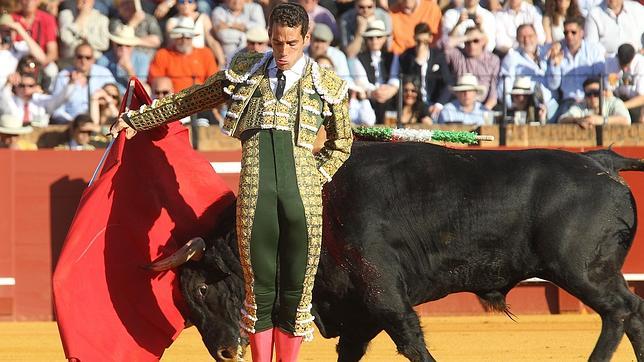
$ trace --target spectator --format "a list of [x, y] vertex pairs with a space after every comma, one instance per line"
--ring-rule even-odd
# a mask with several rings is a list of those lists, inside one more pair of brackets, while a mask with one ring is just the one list
[[413, 29], [417, 24], [422, 22], [427, 23], [432, 31], [436, 36], [433, 41], [432, 46], [440, 39], [440, 33], [441, 11], [435, 0], [399, 0], [392, 9], [391, 15], [393, 31], [392, 45], [391, 49], [395, 54], [400, 54], [405, 50], [414, 46]]
[[310, 44], [306, 51], [309, 56], [314, 59], [321, 55], [326, 55], [331, 59], [335, 67], [335, 71], [338, 76], [348, 82], [352, 87], [353, 81], [350, 72], [347, 59], [344, 53], [330, 44], [333, 42], [333, 34], [330, 28], [324, 24], [316, 24], [312, 31], [311, 36]]
[[169, 34], [170, 41], [167, 48], [161, 48], [156, 54], [150, 66], [148, 81], [151, 84], [155, 77], [164, 76], [172, 78], [174, 90], [180, 91], [190, 86], [203, 83], [207, 78], [219, 69], [212, 54], [208, 49], [202, 48], [194, 48], [192, 44], [192, 38], [195, 34], [194, 29], [194, 24], [190, 18], [182, 18], [181, 22], [174, 27]]
[[[484, 8], [479, 4], [479, 0], [465, 0], [462, 6], [455, 7], [447, 10], [443, 16], [442, 25], [443, 43], [448, 42], [450, 37], [462, 37], [467, 29], [471, 27], [477, 27], [483, 30], [488, 40], [486, 47], [487, 51], [492, 52], [496, 45], [496, 21], [494, 16], [491, 12]], [[463, 48], [464, 44], [459, 42], [458, 47]]]
[[[602, 96], [600, 85], [601, 78], [597, 77], [590, 77], [583, 82], [583, 88], [585, 96], [583, 103], [572, 105], [568, 111], [559, 117], [559, 123], [576, 123], [581, 127], [586, 129], [594, 125], [613, 124], [621, 124], [628, 125], [632, 122], [628, 111], [621, 100], [610, 95], [606, 91]], [[599, 101], [603, 95], [602, 103]]]
[[623, 100], [626, 107], [631, 114], [632, 121], [644, 122], [644, 113], [642, 109], [644, 105], [644, 56], [636, 52], [632, 45], [627, 43], [621, 45], [618, 49], [616, 56], [607, 60], [606, 67], [606, 72], [608, 75], [608, 84], [613, 91], [614, 95]]
[[583, 81], [592, 75], [599, 76], [604, 72], [604, 49], [600, 44], [584, 41], [584, 18], [576, 18], [569, 18], [564, 21], [564, 41], [553, 43], [547, 53], [548, 65], [546, 72], [546, 78], [551, 92], [561, 92], [560, 109], [565, 110], [573, 103], [583, 101]]
[[[169, 77], [161, 76], [153, 79], [150, 85], [151, 89], [151, 95], [153, 99], [161, 99], [167, 96], [174, 94], [174, 90], [172, 81]], [[191, 122], [190, 115], [180, 120], [182, 124], [187, 124]], [[208, 124], [207, 119], [206, 121], [206, 127]]]
[[119, 110], [121, 103], [121, 94], [119, 86], [117, 84], [110, 83], [103, 85], [103, 87], [92, 94], [90, 106], [90, 116], [95, 125], [105, 127], [109, 132], [109, 126], [116, 121], [119, 115]]
[[639, 52], [644, 26], [638, 22], [644, 19], [644, 7], [639, 3], [635, 1], [613, 0], [604, 0], [600, 6], [592, 9], [589, 14], [585, 26], [585, 39], [589, 42], [599, 42], [605, 49], [608, 56], [614, 56], [619, 46], [624, 43], [631, 43]]
[[31, 125], [39, 127], [44, 127], [48, 125], [52, 111], [65, 102], [73, 92], [74, 88], [74, 84], [70, 83], [66, 90], [54, 96], [48, 94], [44, 94], [33, 74], [26, 73], [12, 75], [13, 81], [7, 82], [0, 95], [0, 103], [3, 114], [10, 114], [23, 121], [23, 125]]
[[403, 94], [402, 111], [400, 119], [402, 125], [419, 123], [428, 124], [432, 124], [433, 121], [421, 97], [420, 90], [421, 89], [420, 80], [417, 74], [412, 75], [407, 75], [403, 76], [402, 92]]
[[352, 63], [353, 67], [352, 74], [356, 85], [365, 90], [376, 114], [377, 119], [384, 120], [384, 111], [397, 93], [399, 85], [399, 65], [398, 56], [384, 49], [389, 34], [385, 31], [385, 24], [380, 20], [374, 20], [369, 23], [366, 30], [363, 35], [366, 41], [367, 46], [367, 50], [359, 53], [357, 57]]
[[477, 77], [473, 74], [466, 73], [458, 78], [455, 86], [450, 88], [455, 95], [457, 99], [447, 104], [441, 112], [438, 119], [438, 124], [451, 123], [460, 123], [468, 125], [482, 125], [487, 123], [491, 123], [491, 114], [477, 99], [477, 94], [482, 94], [486, 91], [484, 86], [478, 85]]
[[167, 20], [165, 28], [168, 34], [177, 24], [181, 17], [189, 17], [195, 22], [195, 31], [196, 35], [193, 39], [193, 46], [196, 48], [203, 48], [207, 46], [213, 53], [219, 65], [220, 64], [225, 64], [226, 60], [222, 46], [213, 36], [213, 27], [211, 19], [208, 15], [211, 12], [205, 13], [200, 13], [197, 9], [197, 5], [196, 0], [178, 0], [176, 4], [177, 11], [177, 15]]
[[72, 61], [75, 49], [81, 42], [87, 42], [94, 49], [94, 58], [100, 58], [103, 52], [107, 50], [109, 46], [109, 19], [94, 8], [94, 0], [78, 0], [76, 3], [77, 8], [73, 10], [70, 9], [62, 10], [59, 15], [60, 38], [61, 44], [61, 60], [68, 64]]
[[49, 88], [51, 80], [47, 78], [43, 71], [41, 64], [31, 55], [27, 55], [22, 57], [19, 61], [16, 69], [16, 73], [23, 74], [30, 74], [36, 79], [36, 83], [40, 86], [39, 91], [42, 91]]
[[545, 36], [545, 42], [549, 44], [551, 43], [558, 42], [564, 39], [563, 28], [563, 23], [564, 19], [574, 17], [581, 16], [577, 0], [546, 0], [545, 5], [545, 13], [542, 20]]
[[[269, 50], [269, 37], [268, 33], [266, 29], [262, 27], [254, 27], [247, 30], [246, 35], [246, 46], [242, 48], [235, 52], [235, 54], [239, 52], [251, 52], [264, 53]], [[232, 58], [227, 60], [226, 64], [228, 64]]]
[[592, 9], [597, 7], [601, 4], [603, 0], [578, 0], [578, 4], [581, 15], [583, 18], [587, 18], [590, 13]]
[[318, 0], [297, 0], [297, 2], [304, 8], [308, 15], [310, 24], [312, 27], [318, 24], [325, 24], [332, 32], [334, 39], [338, 39], [339, 35], [337, 24], [334, 16], [330, 10], [320, 5]]
[[547, 64], [544, 47], [538, 45], [536, 32], [532, 24], [522, 24], [517, 29], [518, 48], [510, 49], [501, 64], [500, 76], [501, 80], [498, 84], [497, 91], [499, 95], [504, 95], [504, 103], [510, 104], [510, 96], [508, 92], [512, 87], [517, 77], [522, 76], [528, 76], [536, 85], [545, 102], [549, 102], [552, 97], [551, 93], [547, 86], [545, 76]]
[[31, 126], [24, 126], [21, 120], [14, 115], [6, 114], [2, 114], [0, 117], [0, 148], [5, 148], [17, 150], [36, 150], [37, 146], [33, 143], [24, 139], [19, 137], [30, 133], [34, 130]]
[[546, 39], [543, 25], [542, 16], [535, 6], [523, 0], [508, 0], [505, 5], [503, 10], [496, 13], [496, 50], [504, 55], [510, 49], [517, 46], [517, 41], [516, 37], [518, 25], [526, 24], [532, 24], [536, 32], [538, 44], [544, 44]]
[[[15, 72], [19, 61], [23, 56], [31, 55], [40, 62], [46, 61], [47, 57], [42, 49], [27, 32], [20, 23], [16, 22], [7, 13], [0, 15], [0, 64], [3, 64], [0, 68], [0, 85], [4, 85], [9, 75]], [[22, 36], [22, 40], [18, 41], [17, 37]]]
[[258, 26], [261, 27], [266, 27], [263, 11], [260, 5], [253, 2], [247, 2], [244, 0], [225, 0], [223, 3], [215, 8], [212, 13], [212, 21], [214, 32], [222, 47], [225, 59], [231, 59], [235, 52], [246, 45], [245, 32], [250, 28]]
[[515, 124], [528, 124], [532, 123], [545, 124], [547, 120], [548, 111], [545, 105], [534, 95], [534, 88], [529, 77], [517, 77], [510, 92], [511, 100], [510, 106], [508, 110], [508, 118]]
[[146, 13], [142, 10], [137, 10], [133, 0], [115, 0], [118, 17], [110, 19], [109, 30], [113, 35], [117, 30], [125, 25], [129, 26], [134, 29], [136, 35], [139, 39], [138, 45], [135, 49], [144, 53], [148, 56], [148, 59], [152, 59], [157, 49], [161, 46], [163, 35], [160, 25], [154, 16]]
[[149, 59], [147, 55], [136, 47], [139, 43], [139, 38], [135, 36], [134, 29], [128, 26], [122, 26], [113, 33], [110, 33], [111, 46], [110, 50], [103, 54], [103, 56], [97, 60], [97, 64], [107, 68], [114, 76], [119, 86], [119, 89], [122, 93], [127, 88], [130, 77], [137, 77], [141, 79], [147, 79], [149, 68]]
[[420, 84], [419, 88], [421, 98], [427, 110], [433, 119], [437, 119], [440, 112], [445, 104], [450, 100], [451, 96], [449, 88], [454, 82], [443, 51], [437, 48], [431, 46], [433, 35], [429, 26], [425, 23], [418, 23], [414, 29], [415, 47], [407, 49], [400, 57], [400, 67], [403, 74], [419, 76]]
[[96, 148], [90, 143], [98, 130], [98, 127], [93, 122], [91, 118], [88, 114], [79, 114], [74, 119], [69, 126], [67, 133], [67, 140], [61, 144], [54, 147], [55, 149], [60, 150], [87, 151], [95, 150]]
[[340, 24], [339, 28], [340, 34], [340, 45], [348, 58], [354, 58], [363, 48], [363, 39], [362, 35], [366, 30], [368, 22], [375, 20], [381, 20], [385, 25], [385, 31], [391, 35], [392, 28], [391, 19], [388, 13], [384, 10], [376, 6], [375, 0], [355, 0], [353, 8], [345, 12], [340, 18]]
[[448, 64], [455, 76], [460, 77], [467, 73], [476, 75], [477, 81], [480, 81], [485, 91], [479, 94], [479, 99], [489, 111], [497, 104], [497, 85], [500, 63], [498, 56], [485, 50], [486, 38], [482, 31], [475, 27], [467, 29], [464, 37], [465, 49], [454, 48], [452, 44], [448, 43], [445, 51]]
[[70, 122], [78, 115], [89, 111], [89, 102], [90, 94], [101, 88], [107, 83], [116, 83], [115, 79], [108, 69], [102, 66], [95, 64], [94, 54], [91, 47], [88, 43], [82, 43], [76, 47], [73, 65], [61, 71], [55, 79], [50, 93], [56, 96], [61, 92], [64, 92], [71, 79], [76, 85], [71, 95], [64, 104], [54, 111], [51, 119], [52, 123], [64, 124]]
[[[45, 54], [45, 58], [37, 57], [38, 61], [42, 64], [44, 72], [50, 80], [58, 73], [58, 67], [55, 62], [58, 61], [59, 56], [58, 39], [58, 26], [55, 17], [44, 11], [38, 9], [39, 0], [18, 0], [19, 7], [17, 11], [12, 14], [12, 18], [19, 23], [40, 47]], [[23, 36], [19, 35], [15, 41], [23, 40]]]

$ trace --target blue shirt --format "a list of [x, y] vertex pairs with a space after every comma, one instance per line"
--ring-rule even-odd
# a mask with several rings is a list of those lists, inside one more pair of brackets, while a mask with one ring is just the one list
[[[52, 115], [52, 120], [55, 123], [62, 123], [71, 121], [79, 114], [89, 112], [89, 101], [88, 84], [81, 86], [76, 86], [66, 102], [54, 111]], [[89, 88], [91, 94], [108, 83], [116, 83], [112, 73], [106, 68], [102, 66], [94, 64], [90, 69]], [[51, 94], [57, 94], [65, 89], [70, 80], [70, 74], [72, 67], [63, 70], [57, 75], [51, 87]]]
[[563, 99], [573, 98], [578, 102], [584, 99], [583, 83], [586, 79], [592, 76], [599, 76], [603, 73], [605, 64], [604, 56], [605, 50], [600, 44], [587, 42], [582, 40], [581, 46], [576, 55], [572, 55], [565, 43], [562, 44], [564, 56], [559, 66], [554, 66], [550, 61], [546, 74], [548, 85], [551, 91], [556, 92], [558, 88], [561, 88]]
[[468, 113], [464, 111], [457, 99], [445, 105], [439, 116], [437, 123], [441, 124], [448, 123], [460, 123], [468, 125], [484, 125], [486, 116], [491, 118], [492, 115], [481, 103], [477, 101], [472, 112]]
[[[124, 93], [129, 81], [129, 76], [127, 71], [122, 66], [118, 65], [118, 60], [112, 48], [109, 51], [104, 53], [97, 61], [96, 64], [107, 68], [114, 76], [122, 94]], [[147, 79], [148, 77], [149, 66], [151, 62], [151, 59], [149, 55], [143, 52], [139, 51], [136, 48], [132, 50], [131, 63], [136, 77], [140, 79]]]
[[534, 85], [540, 87], [544, 100], [546, 104], [552, 97], [551, 91], [547, 87], [546, 76], [547, 62], [544, 55], [545, 53], [543, 46], [537, 49], [537, 63], [520, 49], [510, 49], [501, 64], [500, 77], [503, 81], [497, 82], [497, 93], [501, 98], [505, 90], [505, 103], [509, 105], [511, 104], [510, 92], [517, 77], [522, 76], [528, 76]]

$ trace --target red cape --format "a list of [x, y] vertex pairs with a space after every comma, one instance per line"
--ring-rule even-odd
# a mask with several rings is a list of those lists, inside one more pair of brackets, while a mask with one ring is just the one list
[[[185, 308], [174, 270], [157, 274], [141, 267], [154, 260], [170, 254], [194, 236], [206, 236], [215, 229], [220, 214], [234, 202], [234, 194], [214, 171], [208, 161], [192, 149], [188, 139], [188, 130], [177, 121], [139, 134], [127, 141], [123, 134], [116, 139], [97, 180], [85, 190], [64, 244], [53, 278], [54, 304], [60, 335], [67, 358], [76, 358], [82, 361], [157, 361], [184, 327], [184, 320], [180, 310]], [[137, 80], [130, 108], [150, 103], [150, 98]]]

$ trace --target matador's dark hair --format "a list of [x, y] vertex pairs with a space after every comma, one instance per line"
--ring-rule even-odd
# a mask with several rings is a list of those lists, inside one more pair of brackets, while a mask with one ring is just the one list
[[304, 39], [309, 29], [309, 18], [307, 13], [301, 5], [294, 3], [283, 3], [276, 6], [272, 11], [269, 18], [269, 31], [270, 33], [274, 24], [295, 28], [301, 25], [301, 34]]

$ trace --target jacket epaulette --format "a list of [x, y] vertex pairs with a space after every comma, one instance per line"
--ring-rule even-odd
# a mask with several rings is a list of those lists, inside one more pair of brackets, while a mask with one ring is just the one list
[[338, 104], [347, 96], [348, 88], [348, 83], [340, 78], [334, 71], [320, 67], [315, 61], [312, 66], [312, 73], [314, 85], [319, 95], [327, 102], [331, 104]]

